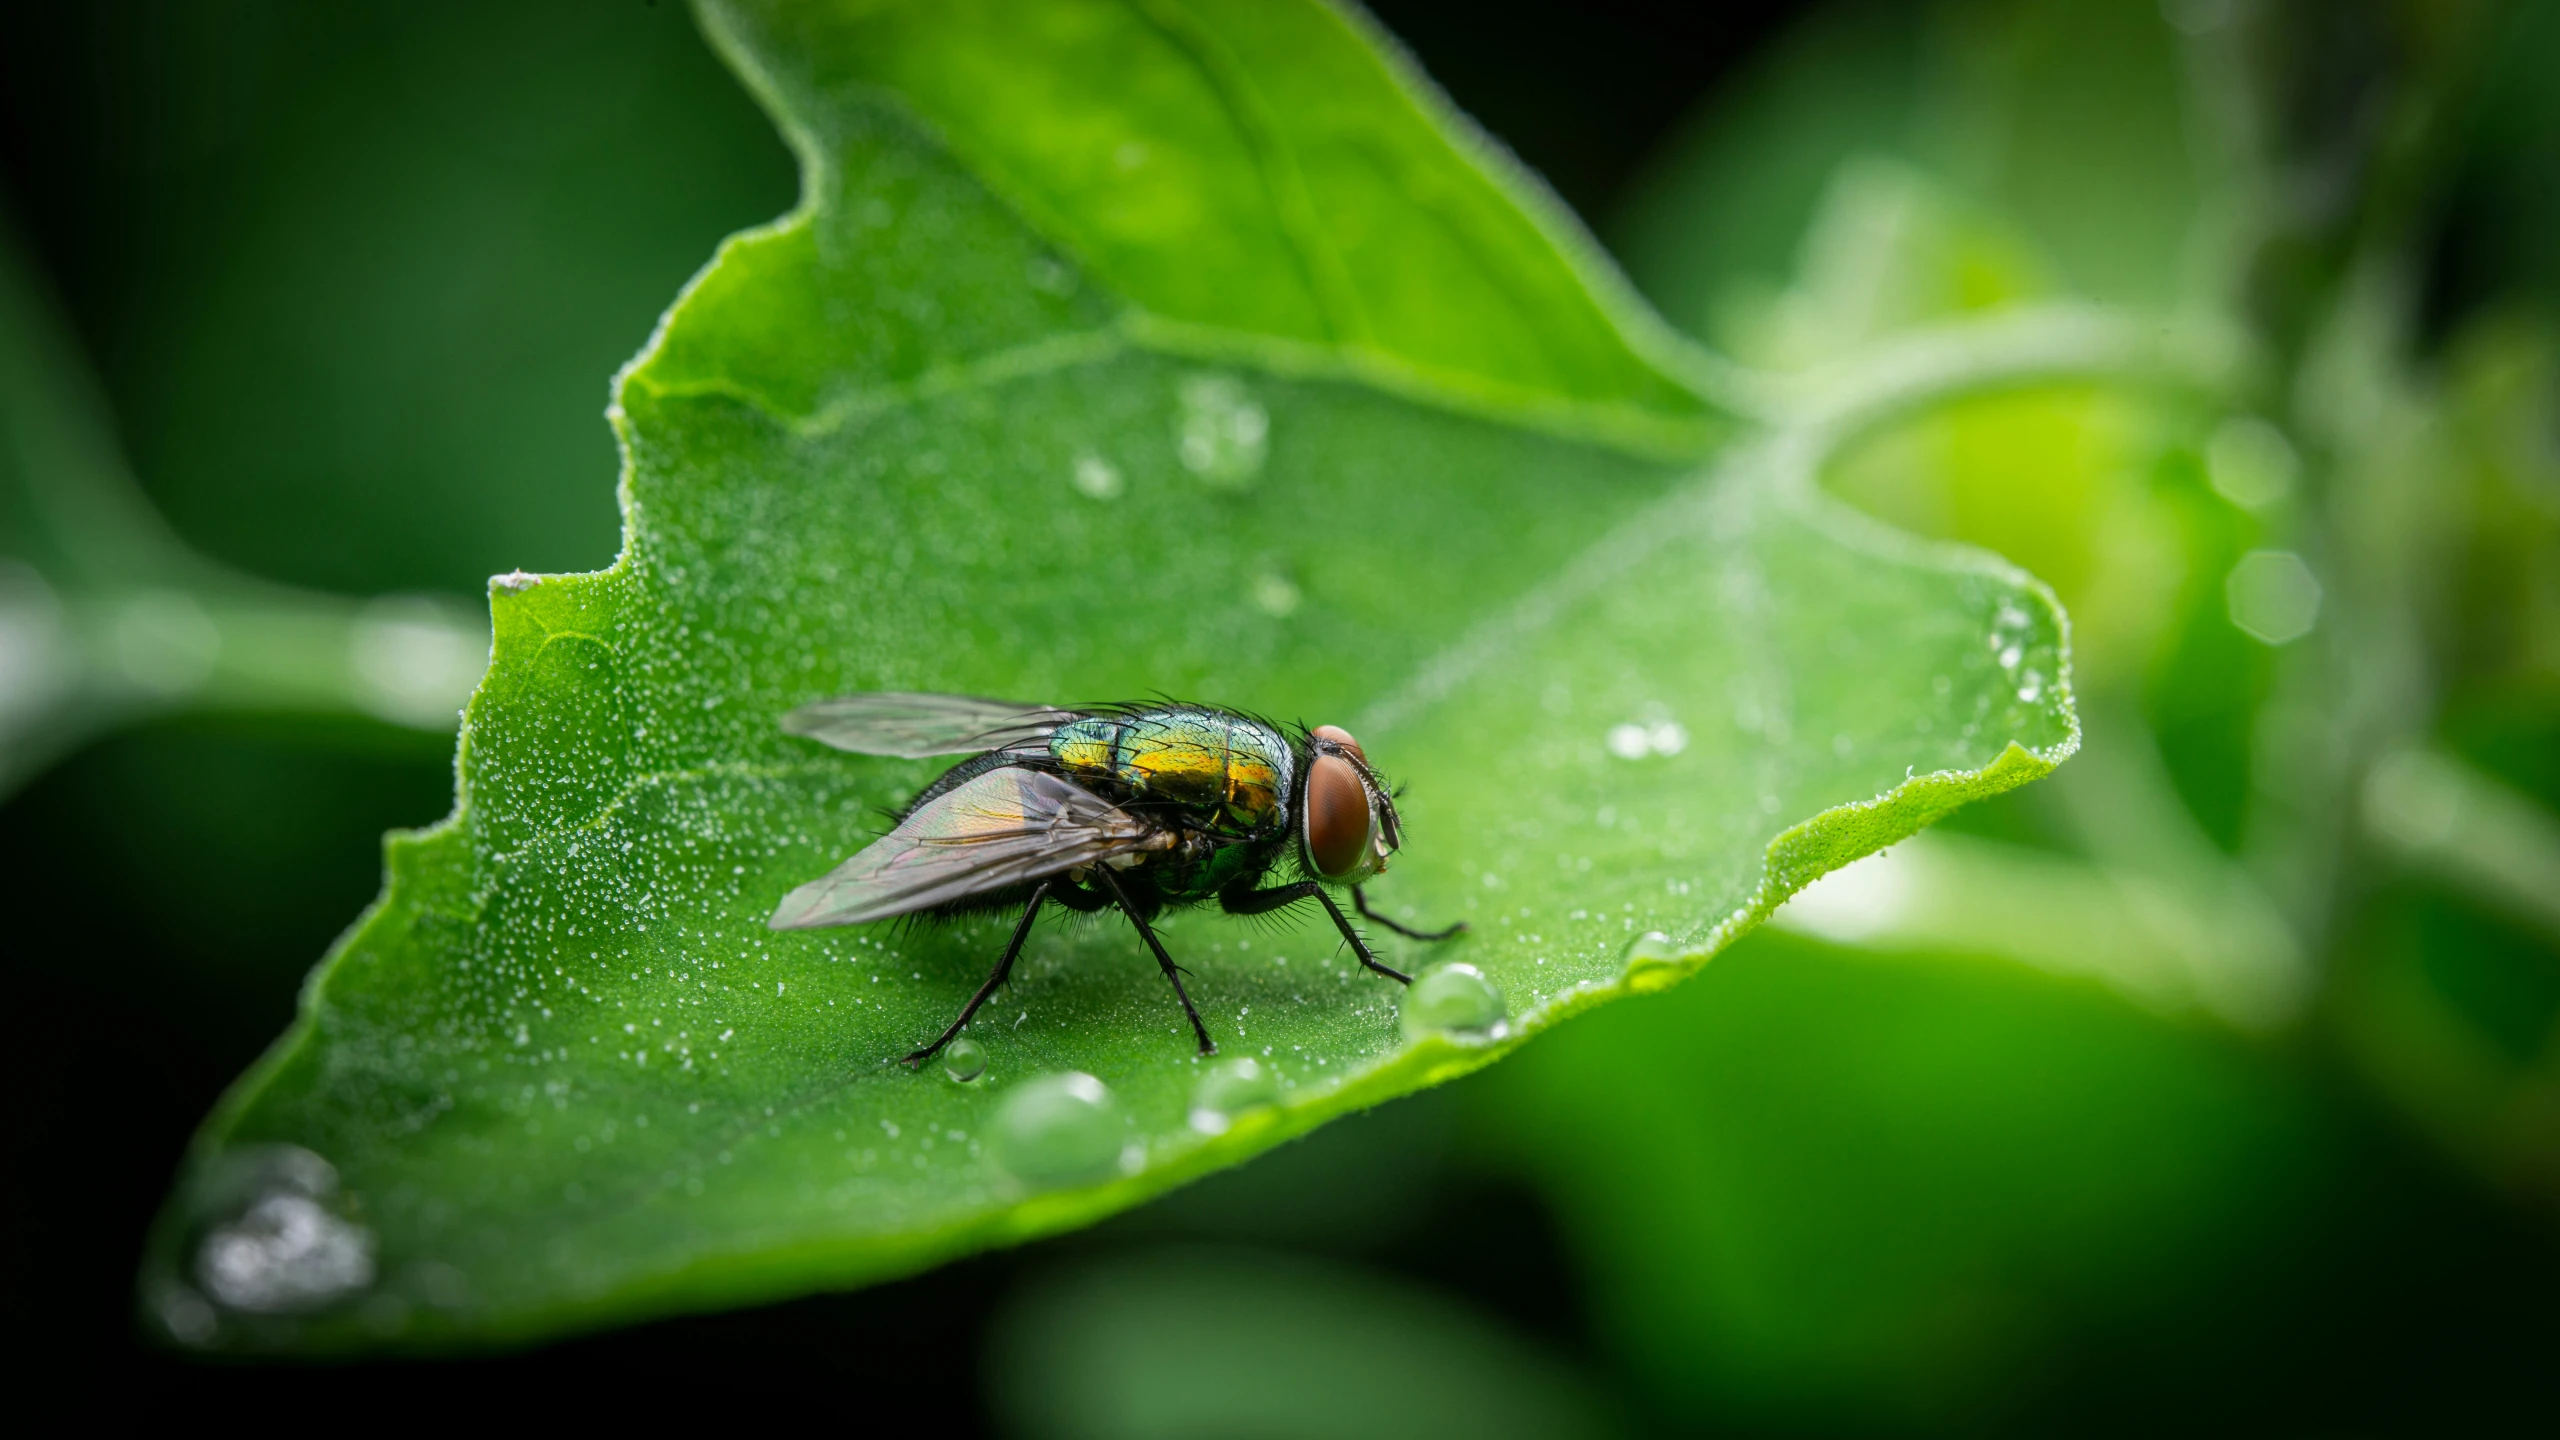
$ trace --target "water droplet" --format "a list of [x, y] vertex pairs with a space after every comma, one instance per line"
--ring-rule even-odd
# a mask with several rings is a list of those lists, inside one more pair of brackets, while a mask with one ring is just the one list
[[281, 1145], [250, 1148], [224, 1157], [195, 1189], [194, 1205], [203, 1228], [194, 1253], [193, 1276], [206, 1295], [225, 1309], [261, 1315], [293, 1315], [320, 1310], [372, 1285], [375, 1239], [370, 1231], [340, 1216], [328, 1205], [338, 1186], [333, 1166], [309, 1150]]
[[2286, 644], [2308, 633], [2316, 624], [2322, 600], [2322, 587], [2302, 558], [2293, 552], [2261, 550], [2245, 554], [2226, 577], [2226, 594], [2229, 616], [2235, 627], [2270, 646]]
[[1224, 375], [1193, 375], [1180, 384], [1176, 447], [1182, 465], [1207, 483], [1222, 488], [1241, 488], [1257, 475], [1267, 458], [1269, 422], [1268, 413], [1240, 381]]
[[1499, 1038], [1505, 1031], [1506, 1004], [1500, 990], [1475, 966], [1462, 961], [1437, 967], [1417, 978], [1406, 990], [1402, 1003], [1401, 1026], [1409, 1039], [1439, 1034], [1481, 1039]]
[[[1688, 744], [1689, 734], [1685, 727], [1667, 718], [1658, 717], [1639, 722], [1624, 723], [1611, 727], [1603, 741], [1611, 753], [1625, 760], [1639, 760], [1651, 755], [1671, 756], [1680, 753]], [[1761, 724], [1756, 708], [1744, 728], [1757, 730]]]
[[1686, 973], [1682, 949], [1663, 932], [1651, 931], [1638, 936], [1628, 947], [1623, 971], [1625, 984], [1632, 990], [1643, 993], [1658, 991], [1674, 983]]
[[988, 1061], [984, 1049], [972, 1040], [962, 1037], [953, 1041], [943, 1050], [941, 1058], [944, 1070], [952, 1080], [965, 1083], [976, 1080], [987, 1071]]
[[1124, 1128], [1119, 1107], [1107, 1087], [1097, 1078], [1079, 1071], [1035, 1076], [1007, 1094], [993, 1122], [993, 1139], [1000, 1161], [1017, 1177], [1034, 1186], [1057, 1186], [1089, 1182], [1107, 1177], [1119, 1167]]
[[1088, 497], [1100, 501], [1109, 501], [1118, 497], [1126, 489], [1122, 472], [1107, 459], [1090, 451], [1078, 454], [1073, 461], [1072, 478], [1076, 489]]
[[2225, 499], [2242, 508], [2257, 511], [2273, 508], [2291, 493], [2300, 469], [2298, 454], [2280, 429], [2261, 418], [2240, 415], [2226, 420], [2215, 429], [2206, 446], [2207, 475], [2212, 488]]
[[1275, 570], [1266, 569], [1255, 575], [1252, 586], [1252, 597], [1257, 606], [1274, 617], [1284, 618], [1295, 612], [1302, 600], [1302, 592], [1288, 576]]
[[1279, 1091], [1277, 1076], [1250, 1057], [1241, 1057], [1217, 1062], [1194, 1086], [1188, 1120], [1193, 1129], [1209, 1136], [1225, 1132], [1238, 1114], [1277, 1103]]

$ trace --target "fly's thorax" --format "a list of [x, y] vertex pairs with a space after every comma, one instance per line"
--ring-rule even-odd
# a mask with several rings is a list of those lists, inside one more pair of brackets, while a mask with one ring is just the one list
[[1166, 708], [1109, 720], [1087, 720], [1062, 729], [1052, 741], [1052, 753], [1062, 765], [1079, 768], [1093, 764], [1107, 730], [1111, 778], [1135, 798], [1179, 805], [1230, 829], [1255, 832], [1273, 821], [1290, 789], [1294, 761], [1288, 744], [1277, 731], [1256, 721], [1212, 711]]
[[1120, 721], [1107, 717], [1086, 717], [1071, 722], [1054, 731], [1049, 740], [1050, 756], [1066, 773], [1079, 779], [1102, 780], [1115, 778], [1117, 768], [1117, 749], [1121, 728]]

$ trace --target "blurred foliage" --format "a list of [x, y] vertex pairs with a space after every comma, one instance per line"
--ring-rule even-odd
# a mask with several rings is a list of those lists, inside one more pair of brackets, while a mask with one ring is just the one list
[[1553, 1358], [1460, 1305], [1353, 1269], [1244, 1250], [1169, 1246], [1048, 1276], [1013, 1299], [990, 1339], [997, 1360], [992, 1401], [1018, 1434], [1065, 1440], [1172, 1440], [1190, 1436], [1485, 1437], [1592, 1437], [1614, 1432], [1607, 1406], [1588, 1384]]
[[[121, 1024], [48, 1026], [13, 1053], [12, 1077], [33, 1108], [28, 1151], [64, 1157], [55, 1187], [12, 1187], [11, 1280], [55, 1309], [37, 1352], [97, 1365], [130, 1331], [132, 1248], [206, 1104], [288, 1022], [303, 973], [381, 885], [380, 832], [432, 820], [452, 805], [452, 702], [421, 728], [381, 723], [335, 660], [367, 606], [320, 590], [408, 591], [462, 610], [476, 676], [488, 630], [477, 592], [500, 570], [602, 564], [615, 547], [612, 438], [600, 418], [610, 376], [724, 234], [786, 208], [796, 185], [788, 152], [677, 6], [468, 4], [393, 11], [290, 4], [132, 4], [18, 12], [0, 63], [8, 194], [9, 354], [3, 414], [35, 417], [80, 467], [28, 474], [21, 429], [0, 456], [0, 613], [62, 614], [84, 592], [172, 591], [214, 611], [232, 594], [323, 621], [284, 648], [319, 665], [325, 683], [282, 698], [270, 687], [146, 694], [95, 709], [31, 708], [23, 671], [1, 682], [0, 772], [13, 785], [0, 843], [36, 1008], [63, 1015], [119, 1011]], [[38, 529], [20, 486], [39, 477], [137, 499], [71, 531], [71, 548], [115, 563], [65, 575], [62, 531]], [[120, 670], [112, 626], [83, 653]], [[466, 255], [434, 241], [471, 226], [485, 239]], [[322, 231], [342, 240], [320, 258], [300, 246]]]
[[[2553, 425], [2560, 328], [2560, 10], [2539, 4], [1984, 1], [1822, 6], [1709, 94], [1601, 233], [1666, 319], [1751, 364], [1819, 370], [1830, 347], [2082, 299], [2221, 320], [2251, 337], [2252, 384], [2224, 403], [2078, 378], [1965, 397], [1874, 435], [1829, 470], [1832, 489], [1902, 526], [1985, 542], [2054, 582], [2077, 618], [2091, 744], [2055, 781], [1970, 813], [1731, 951], [1673, 996], [1588, 1016], [1484, 1078], [1347, 1123], [1071, 1241], [867, 1295], [661, 1328], [547, 1353], [548, 1376], [785, 1356], [879, 1396], [882, 1373], [933, 1378], [965, 1430], [966, 1352], [1000, 1293], [1039, 1297], [992, 1332], [1000, 1384], [1068, 1355], [1109, 1383], [1006, 1403], [1011, 1426], [1053, 1434], [1125, 1419], [1150, 1338], [1105, 1324], [1191, 1282], [1160, 1258], [1167, 1237], [1330, 1254], [1374, 1281], [1462, 1296], [1613, 1389], [1648, 1429], [2473, 1428], [2530, 1399], [2549, 1350], [2559, 957], [2546, 881], [2560, 785], [2560, 434]], [[49, 946], [164, 975], [132, 1031], [94, 1039], [135, 1075], [186, 1053], [188, 1023], [251, 1002], [189, 967], [220, 953], [174, 896], [173, 858], [221, 935], [278, 927], [232, 974], [312, 951], [369, 885], [370, 866], [317, 864], [361, 837], [264, 852], [230, 836], [223, 817], [265, 793], [277, 835], [426, 817], [444, 782], [440, 760], [393, 761], [341, 729], [243, 733], [226, 722], [92, 749], [12, 803], [10, 851], [25, 885], [92, 917]], [[585, 463], [514, 471], [540, 504], [421, 519], [451, 536], [582, 514], [584, 550], [483, 547], [459, 569], [297, 571], [313, 547], [275, 556], [274, 578], [349, 588], [460, 588], [489, 569], [595, 563], [610, 543], [594, 388], [718, 231], [774, 212], [788, 195], [782, 154], [678, 23], [648, 33], [691, 86], [625, 117], [727, 146], [700, 171], [586, 151], [596, 167], [635, 164], [656, 193], [754, 181], [754, 203], [586, 231], [566, 263], [654, 254], [556, 403], [522, 410]], [[144, 266], [122, 244], [46, 243], [155, 494], [184, 435], [143, 410], [160, 317], [183, 315], [184, 230], [137, 225], [178, 253]], [[1554, 16], [1399, 20], [1427, 66], [1577, 200], [1601, 200], [1584, 128], [1546, 129], [1562, 86], [1470, 93], [1541, 71], [1482, 62], [1515, 29], [1521, 54], [1561, 48]], [[575, 132], [633, 52], [597, 31], [474, 97], [512, 150], [549, 123]], [[378, 80], [508, 22], [483, 8], [408, 43], [312, 52], [307, 63], [391, 129], [436, 86]], [[76, 1305], [113, 1297], [176, 1121], [151, 1158], [97, 1148], [90, 1203], [45, 1209], [55, 1229], [120, 1213]], [[2235, 623], [2230, 575], [2252, 550], [2299, 554], [2322, 590], [2310, 633], [2272, 646]], [[371, 388], [346, 339], [297, 382], [362, 392], [292, 418], [310, 427], [474, 382], [466, 365]], [[415, 201], [517, 215], [525, 243], [561, 224], [571, 173], [495, 204], [484, 156]], [[234, 561], [220, 530], [285, 525], [234, 468], [170, 507], [187, 537]], [[66, 144], [61, 169], [116, 205], [168, 205], [205, 156], [121, 172]], [[157, 47], [159, 80], [251, 91], [297, 72], [187, 61], [239, 50]], [[124, 134], [151, 113], [132, 82], [68, 135]], [[346, 527], [318, 546], [394, 556], [452, 541]], [[453, 427], [477, 447], [427, 489], [507, 466], [498, 428]], [[2024, 880], [2063, 900], [1990, 924], [1971, 901]], [[1235, 1305], [1249, 1309], [1256, 1270], [1187, 1248]], [[298, 304], [297, 275], [271, 272], [249, 305], [272, 317]], [[235, 224], [230, 184], [200, 189], [190, 226]], [[55, 1036], [38, 1095], [83, 1098]], [[1261, 1434], [1320, 1433], [1321, 1421], [1277, 1403]], [[309, 507], [369, 504], [312, 471]], [[1283, 1266], [1269, 1293], [1304, 1298], [1307, 1274]], [[97, 1000], [66, 977], [56, 1010]], [[66, 1152], [85, 1126], [34, 1137]]]
[[[2284, 1260], [2289, 1228], [2318, 1203], [2324, 1137], [2298, 1083], [2266, 1059], [2194, 1027], [2161, 1025], [2091, 987], [2024, 977], [1993, 962], [1937, 955], [1886, 964], [1786, 936], [1757, 937], [1699, 983], [1632, 1013], [1570, 1028], [1489, 1079], [1470, 1111], [1473, 1145], [1531, 1166], [1560, 1205], [1608, 1344], [1651, 1378], [1673, 1410], [1880, 1424], [1977, 1423], [2032, 1395], [2065, 1347], [2092, 1330], [2134, 1336], [2174, 1321], [2269, 1255]], [[2239, 1331], [2255, 1317], [2241, 1313], [2210, 1322]]]
[[[2554, 44], [2550, 13], [2221, 5], [1952, 5], [1837, 10], [1808, 26], [1670, 147], [1617, 233], [1637, 281], [1674, 319], [1765, 365], [1813, 365], [1847, 341], [2067, 294], [2167, 313], [2218, 312], [2264, 336], [2254, 392], [2225, 409], [2118, 385], [2025, 388], [1923, 412], [1843, 456], [1829, 483], [1897, 524], [1992, 546], [2054, 583], [2071, 611], [2091, 743], [2054, 783], [1963, 816], [1890, 861], [1943, 895], [2069, 876], [1999, 851], [2020, 845], [2093, 868], [2079, 931], [2048, 934], [1984, 906], [1972, 947], [2252, 1030], [2308, 1028], [2483, 1177], [2548, 1205], [2560, 1095], [2560, 837], [2549, 784], [2560, 724], [2549, 630], [2560, 569], [2552, 333], [2530, 209], [2551, 192], [2555, 107], [2520, 77]], [[2301, 1079], [2191, 1020], [2163, 1030], [2047, 983], [1949, 959], [1964, 926], [1880, 883], [1887, 869], [1798, 902], [1797, 930], [1853, 936], [1879, 959], [1851, 965], [1783, 938], [1756, 938], [1713, 979], [1653, 1011], [1596, 1017], [1478, 1089], [1479, 1131], [1564, 1200], [1602, 1319], [1676, 1410], [1861, 1427], [1985, 1423], [2037, 1398], [2058, 1336], [2142, 1332], [2219, 1307], [2226, 1337], [2265, 1322], [2280, 1286], [2247, 1264], [2312, 1265], [2299, 1225], [2341, 1173]], [[2470, 308], [2420, 330], [2426, 212], [2454, 168], [2493, 239], [2466, 242]], [[2320, 588], [2308, 636], [2253, 615], [2252, 551], [2303, 555]], [[2212, 975], [2294, 977], [2233, 992], [2282, 1002], [2218, 1003]], [[2467, 106], [2474, 62], [2505, 78]]]
[[[44, 125], [48, 153], [26, 157], [28, 199], [79, 213], [46, 258], [87, 329], [142, 485], [181, 536], [213, 557], [277, 581], [361, 594], [410, 588], [476, 597], [491, 572], [591, 568], [609, 561], [617, 540], [607, 382], [721, 234], [788, 206], [795, 184], [787, 156], [765, 120], [708, 53], [681, 7], [482, 4], [436, 8], [103, 5], [45, 19], [37, 36], [55, 64], [96, 72]], [[67, 92], [26, 76], [28, 100]]]

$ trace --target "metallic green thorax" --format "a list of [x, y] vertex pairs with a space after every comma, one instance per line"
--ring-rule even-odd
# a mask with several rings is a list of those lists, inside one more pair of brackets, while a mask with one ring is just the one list
[[1292, 747], [1276, 728], [1244, 717], [1186, 706], [1075, 719], [1049, 737], [1049, 757], [1075, 781], [1139, 810], [1161, 807], [1178, 812], [1191, 826], [1228, 840], [1263, 842], [1221, 846], [1189, 865], [1167, 855], [1147, 866], [1169, 899], [1205, 896], [1269, 864], [1269, 850], [1285, 838], [1284, 812], [1299, 761]]

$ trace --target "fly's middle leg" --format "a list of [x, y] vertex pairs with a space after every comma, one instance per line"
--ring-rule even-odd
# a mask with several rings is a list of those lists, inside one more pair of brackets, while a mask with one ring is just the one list
[[901, 1058], [909, 1066], [918, 1066], [937, 1053], [959, 1034], [978, 1010], [1004, 982], [1026, 941], [1033, 922], [1051, 892], [1051, 882], [1044, 881], [1034, 889], [1004, 952], [987, 979], [967, 1003], [955, 1021], [933, 1042]]
[[1194, 1029], [1201, 1056], [1215, 1054], [1216, 1049], [1196, 1008], [1182, 985], [1180, 968], [1171, 958], [1152, 929], [1129, 901], [1123, 889], [1108, 867], [1097, 865], [1092, 872], [1102, 883], [1155, 955]]

